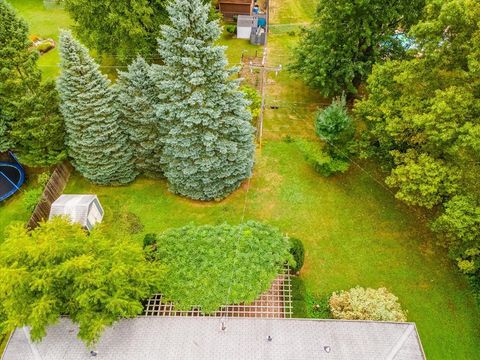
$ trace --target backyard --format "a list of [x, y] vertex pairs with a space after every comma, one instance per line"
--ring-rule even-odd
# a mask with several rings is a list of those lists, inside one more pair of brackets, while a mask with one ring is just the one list
[[[352, 288], [357, 285], [376, 288], [385, 287], [397, 295], [408, 316], [408, 320], [416, 323], [428, 359], [477, 359], [480, 346], [479, 310], [466, 282], [446, 256], [438, 256], [443, 250], [436, 245], [424, 214], [400, 203], [383, 183], [383, 174], [370, 162], [356, 163], [346, 174], [330, 178], [322, 177], [306, 162], [294, 139], [313, 138], [313, 115], [317, 109], [330, 103], [283, 69], [278, 75], [271, 71], [268, 76], [263, 141], [256, 154], [256, 164], [252, 178], [226, 200], [204, 203], [185, 199], [169, 192], [165, 181], [140, 178], [131, 185], [122, 187], [95, 186], [74, 172], [64, 192], [74, 194], [97, 194], [105, 211], [105, 228], [114, 234], [126, 228], [116, 224], [126, 214], [135, 214], [141, 224], [133, 236], [141, 242], [145, 234], [162, 232], [170, 228], [191, 224], [236, 224], [251, 220], [263, 221], [279, 228], [283, 233], [302, 240], [306, 250], [305, 264], [298, 278], [303, 282], [305, 293], [316, 298], [323, 298], [334, 291]], [[269, 38], [267, 64], [272, 67], [282, 64], [284, 69], [290, 61], [291, 47], [297, 42], [300, 25], [310, 22], [317, 1], [271, 0], [272, 33]], [[72, 24], [62, 9], [44, 10], [42, 0], [10, 0], [29, 24], [33, 33], [58, 40], [59, 29]], [[18, 194], [0, 207], [0, 230], [11, 221], [25, 221], [28, 215], [22, 204], [22, 194]], [[239, 64], [242, 52], [252, 56], [257, 50], [246, 41], [235, 39], [225, 34], [221, 40], [222, 45], [228, 46], [227, 53], [231, 64]], [[58, 49], [41, 57], [40, 65], [47, 78], [55, 78], [58, 73]], [[296, 306], [295, 316], [305, 316], [304, 306]], [[293, 294], [302, 303], [305, 294]]]

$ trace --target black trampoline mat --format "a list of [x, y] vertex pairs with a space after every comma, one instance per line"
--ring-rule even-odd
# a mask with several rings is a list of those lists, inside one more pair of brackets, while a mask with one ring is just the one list
[[[15, 167], [2, 164], [0, 164], [0, 178], [0, 196], [7, 193], [11, 191], [16, 188], [13, 184], [18, 186], [20, 181], [21, 177], [20, 171]], [[9, 180], [6, 179], [5, 176], [8, 177]]]

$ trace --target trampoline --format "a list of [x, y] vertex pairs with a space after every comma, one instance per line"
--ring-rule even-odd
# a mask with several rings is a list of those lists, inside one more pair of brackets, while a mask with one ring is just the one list
[[25, 180], [25, 174], [24, 170], [15, 157], [12, 153], [9, 153], [13, 161], [5, 162], [0, 162], [0, 202], [8, 198], [17, 192], [23, 184]]

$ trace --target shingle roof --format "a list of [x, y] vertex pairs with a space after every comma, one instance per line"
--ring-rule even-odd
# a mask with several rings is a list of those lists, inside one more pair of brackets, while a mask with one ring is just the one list
[[[354, 321], [284, 319], [232, 318], [225, 319], [226, 330], [222, 330], [222, 319], [210, 317], [200, 318], [174, 317], [168, 318], [141, 317], [130, 320], [124, 320], [107, 329], [95, 349], [98, 353], [95, 359], [101, 360], [212, 359], [276, 359], [303, 360], [314, 359], [337, 360], [425, 360], [423, 351], [414, 323], [398, 323]], [[76, 360], [93, 359], [88, 349], [76, 338], [78, 328], [65, 318], [58, 324], [49, 328], [48, 333], [42, 342], [32, 345], [29, 341], [27, 328], [17, 329], [13, 334], [8, 344], [2, 360]]]

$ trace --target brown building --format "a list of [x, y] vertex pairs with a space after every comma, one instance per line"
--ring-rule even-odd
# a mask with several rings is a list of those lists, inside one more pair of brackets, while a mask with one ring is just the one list
[[236, 15], [251, 15], [254, 4], [254, 0], [219, 0], [218, 3], [219, 9], [225, 18], [232, 18]]

